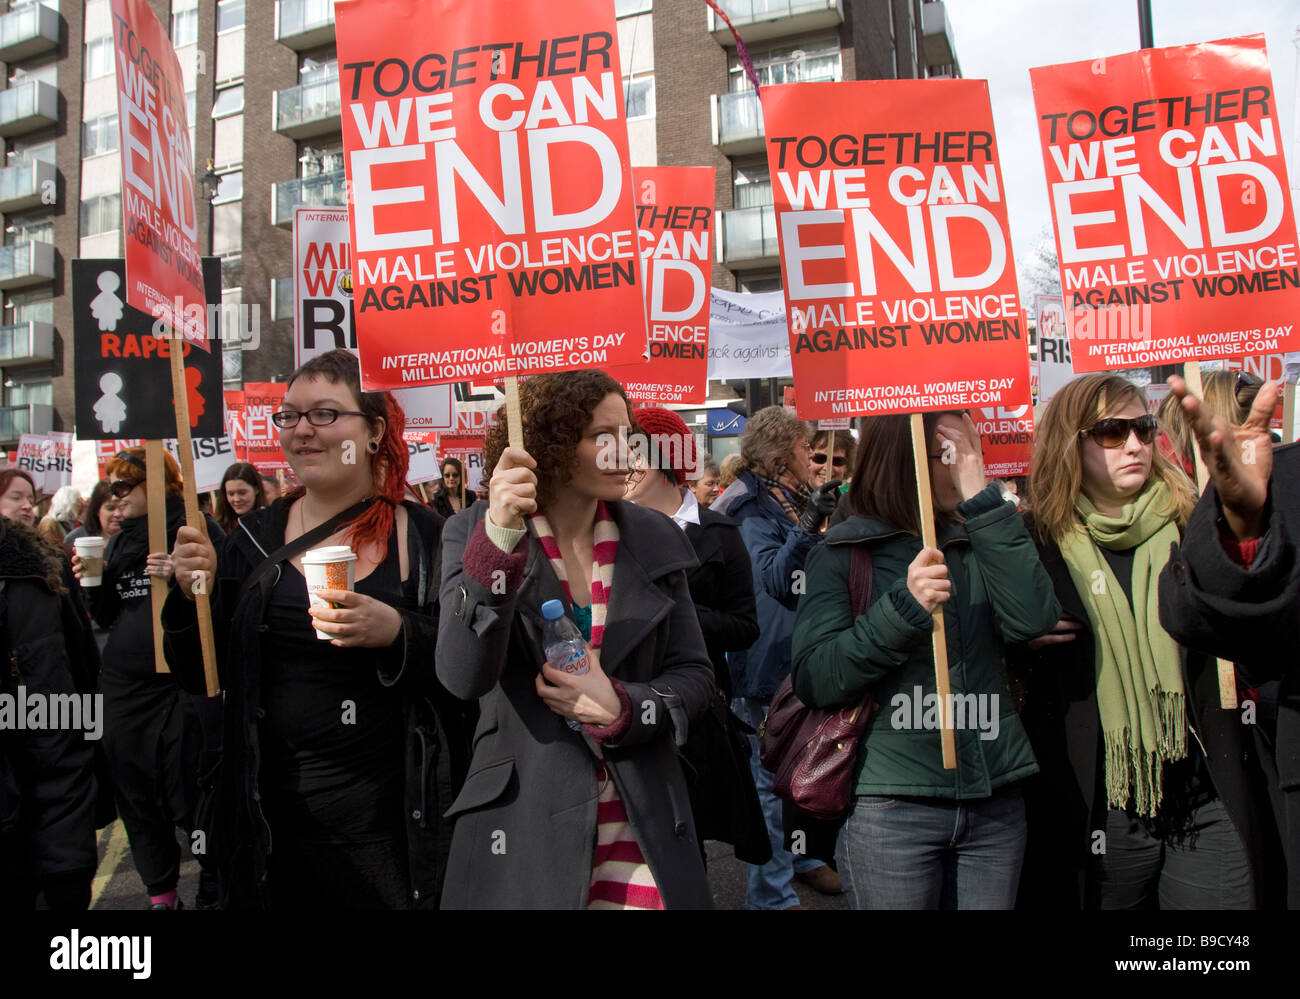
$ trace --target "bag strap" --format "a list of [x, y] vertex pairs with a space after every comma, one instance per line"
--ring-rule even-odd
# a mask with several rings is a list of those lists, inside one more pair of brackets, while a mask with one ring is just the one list
[[241, 593], [249, 592], [260, 584], [264, 577], [283, 563], [335, 533], [342, 524], [353, 519], [366, 510], [376, 500], [372, 497], [357, 503], [268, 555], [265, 559], [245, 580], [241, 587]]
[[873, 564], [869, 544], [863, 541], [852, 546], [849, 586], [851, 605], [855, 617], [867, 612], [871, 602], [873, 578]]

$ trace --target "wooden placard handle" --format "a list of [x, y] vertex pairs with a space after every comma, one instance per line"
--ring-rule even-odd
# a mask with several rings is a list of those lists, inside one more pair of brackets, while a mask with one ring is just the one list
[[[190, 425], [188, 398], [182, 350], [183, 338], [179, 332], [174, 332], [168, 345], [176, 414], [176, 427], [183, 483], [183, 491], [187, 525], [207, 535], [206, 522], [198, 506]], [[194, 594], [207, 696], [215, 698], [220, 692], [217, 670], [215, 645], [209, 593], [206, 588]]]
[[1296, 391], [1297, 387], [1295, 383], [1285, 383], [1283, 390], [1283, 429], [1282, 433], [1283, 443], [1293, 443], [1296, 439], [1295, 427], [1296, 413]]
[[[932, 613], [933, 626], [932, 641], [935, 668], [936, 690], [940, 707], [942, 759], [944, 770], [956, 769], [955, 733], [953, 727], [952, 706], [943, 608], [940, 604]], [[928, 456], [928, 442], [925, 435], [923, 414], [913, 413], [911, 417], [911, 429], [914, 465], [916, 475], [923, 547], [938, 548]]]
[[[149, 553], [167, 552], [166, 479], [165, 451], [162, 440], [146, 440], [145, 447], [148, 544]], [[151, 575], [150, 583], [155, 669], [158, 674], [170, 673], [165, 657], [161, 613], [167, 596], [169, 585], [166, 579]]]
[[[506, 401], [509, 445], [514, 448], [524, 449], [521, 409], [517, 376], [506, 376], [504, 382]], [[466, 476], [462, 473], [462, 483]]]
[[[1218, 658], [1217, 663], [1218, 684], [1221, 708], [1230, 710], [1238, 707], [1237, 689], [1234, 663]], [[1190, 361], [1183, 364], [1184, 379], [1190, 392], [1204, 403], [1203, 385], [1199, 362]], [[1194, 446], [1197, 491], [1202, 494], [1209, 480], [1208, 470], [1204, 462], [1199, 446]]]

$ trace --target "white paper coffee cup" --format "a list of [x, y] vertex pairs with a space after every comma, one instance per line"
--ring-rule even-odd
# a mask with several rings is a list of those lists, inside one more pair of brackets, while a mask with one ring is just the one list
[[83, 565], [83, 574], [80, 582], [82, 587], [97, 587], [102, 585], [102, 578], [104, 562], [103, 557], [106, 539], [90, 535], [74, 539], [74, 551], [81, 558]]
[[[320, 547], [310, 550], [303, 555], [303, 565], [310, 605], [320, 607], [333, 607], [338, 606], [316, 596], [318, 590], [345, 590], [350, 591], [354, 590], [356, 554], [346, 545]], [[317, 639], [332, 640], [335, 636], [316, 629]]]

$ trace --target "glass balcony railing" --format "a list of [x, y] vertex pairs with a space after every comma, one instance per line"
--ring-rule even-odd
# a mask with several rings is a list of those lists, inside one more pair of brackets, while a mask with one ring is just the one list
[[272, 223], [278, 226], [292, 226], [294, 206], [303, 205], [314, 207], [341, 206], [346, 205], [346, 171], [340, 170], [315, 176], [274, 184], [273, 189]]
[[11, 212], [37, 206], [42, 203], [53, 204], [56, 196], [56, 169], [53, 164], [40, 160], [36, 160], [0, 169], [0, 211]]
[[54, 246], [48, 242], [30, 241], [13, 245], [0, 247], [0, 290], [54, 280]]
[[48, 362], [53, 360], [53, 328], [50, 324], [33, 321], [28, 321], [15, 324], [0, 326], [0, 367], [9, 367], [32, 363]]
[[58, 48], [59, 40], [59, 15], [57, 11], [41, 4], [33, 4], [0, 16], [0, 60], [11, 62]]
[[717, 95], [718, 133], [717, 145], [724, 149], [744, 144], [760, 147], [764, 132], [761, 108], [757, 94], [753, 91]]
[[57, 88], [43, 81], [29, 80], [15, 84], [0, 92], [0, 136], [12, 136], [57, 123], [58, 119]]
[[337, 76], [323, 81], [277, 91], [275, 105], [275, 131], [292, 137], [300, 138], [337, 130], [340, 126], [341, 114], [340, 85]]
[[25, 404], [0, 407], [0, 441], [17, 442], [19, 437], [24, 434], [43, 434], [51, 431], [53, 407], [43, 404]]
[[333, 0], [277, 0], [275, 27], [277, 41], [299, 51], [316, 47], [333, 39], [335, 20]]
[[[842, 0], [719, 0], [719, 5], [746, 41], [789, 35], [840, 24], [843, 20]], [[728, 46], [734, 45], [734, 40], [725, 22], [710, 10], [708, 14], [708, 26], [718, 40]]]
[[754, 265], [777, 258], [779, 254], [774, 205], [765, 205], [722, 211], [721, 219], [723, 263], [729, 267]]

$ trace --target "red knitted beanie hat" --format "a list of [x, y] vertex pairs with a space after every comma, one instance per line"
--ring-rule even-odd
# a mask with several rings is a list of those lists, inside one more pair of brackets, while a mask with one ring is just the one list
[[668, 471], [670, 465], [678, 485], [684, 485], [687, 480], [687, 466], [693, 469], [698, 467], [695, 451], [695, 439], [682, 419], [675, 412], [655, 407], [646, 407], [635, 410], [633, 418], [654, 441], [655, 447], [648, 451], [652, 464], [662, 471]]

